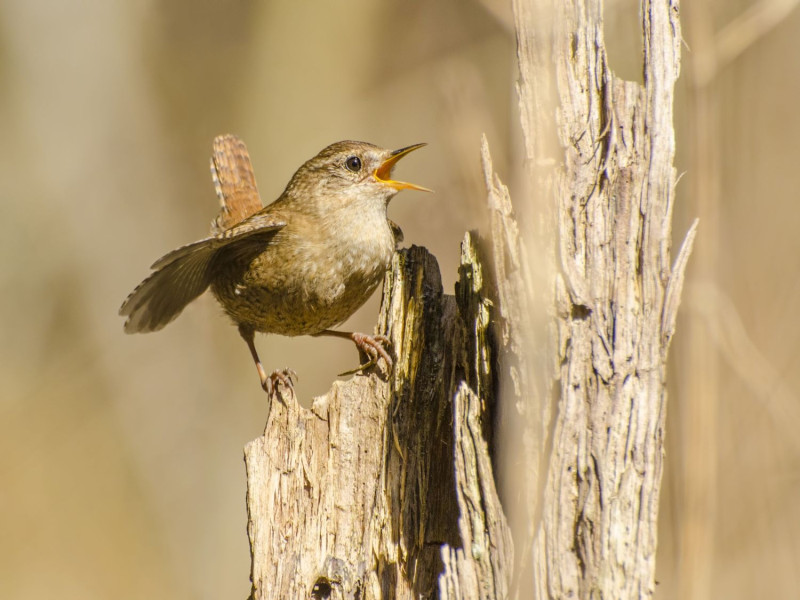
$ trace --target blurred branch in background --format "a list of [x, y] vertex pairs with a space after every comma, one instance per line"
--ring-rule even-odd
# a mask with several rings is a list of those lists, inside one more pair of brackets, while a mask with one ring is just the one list
[[[731, 470], [730, 459], [720, 455], [730, 434], [722, 415], [741, 413], [740, 394], [730, 394], [725, 372], [734, 373], [771, 416], [776, 429], [788, 435], [780, 443], [799, 456], [796, 434], [797, 411], [793, 407], [793, 395], [766, 354], [759, 351], [747, 332], [733, 296], [723, 292], [722, 273], [731, 266], [746, 278], [744, 264], [737, 267], [730, 249], [731, 234], [726, 226], [730, 222], [735, 178], [755, 177], [757, 164], [736, 172], [730, 167], [734, 153], [748, 147], [741, 130], [753, 115], [737, 114], [730, 107], [736, 96], [745, 93], [746, 86], [731, 87], [721, 75], [735, 68], [737, 60], [789, 16], [798, 3], [794, 0], [761, 1], [744, 8], [707, 0], [694, 0], [683, 5], [689, 50], [686, 54], [688, 103], [684, 114], [689, 125], [685, 130], [689, 161], [685, 166], [692, 203], [686, 213], [699, 216], [702, 230], [690, 268], [684, 324], [675, 352], [677, 394], [671, 419], [679, 421], [668, 445], [678, 460], [671, 462], [672, 479], [676, 492], [675, 509], [677, 558], [675, 587], [664, 596], [695, 600], [720, 596], [720, 576], [729, 568], [718, 545], [720, 538], [730, 535], [731, 527], [721, 506], [732, 503], [722, 476]], [[717, 25], [722, 9], [742, 11], [722, 26]], [[772, 518], [765, 499], [752, 501], [767, 521]], [[738, 240], [742, 247], [759, 251], [747, 238]], [[752, 437], [741, 449], [754, 452]], [[771, 554], [783, 552], [775, 546], [766, 551]], [[753, 225], [742, 223], [743, 232]], [[758, 594], [772, 595], [762, 588]], [[784, 588], [777, 584], [774, 594]], [[742, 548], [754, 548], [752, 542]]]
[[730, 368], [738, 374], [755, 401], [761, 404], [770, 417], [774, 427], [782, 433], [783, 438], [791, 444], [796, 455], [800, 457], [800, 402], [783, 375], [756, 345], [747, 331], [740, 314], [730, 297], [710, 281], [699, 281], [686, 289], [684, 307], [704, 323], [714, 350], [720, 353]]
[[[745, 51], [787, 18], [798, 5], [798, 0], [762, 0], [753, 3], [739, 15], [715, 33], [709, 30], [704, 32], [704, 39], [697, 39], [701, 46], [694, 53], [694, 60], [697, 64], [693, 69], [693, 86], [702, 87], [711, 83], [721, 69], [726, 68]], [[698, 8], [694, 15], [693, 22], [700, 28], [709, 27], [709, 16], [701, 14], [708, 8], [703, 7], [702, 2], [698, 2]], [[693, 14], [694, 8], [689, 8], [688, 12]]]

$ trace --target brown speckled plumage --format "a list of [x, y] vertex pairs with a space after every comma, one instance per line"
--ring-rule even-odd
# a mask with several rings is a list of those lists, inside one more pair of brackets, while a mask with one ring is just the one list
[[[125, 330], [130, 333], [158, 330], [175, 318], [189, 302], [209, 288], [248, 342], [266, 389], [267, 385], [251, 339], [254, 331], [292, 336], [321, 333], [347, 319], [367, 300], [382, 279], [402, 232], [386, 218], [388, 202], [400, 189], [425, 189], [388, 179], [396, 160], [420, 145], [392, 152], [364, 142], [345, 141], [330, 145], [298, 169], [279, 199], [262, 209], [245, 145], [235, 136], [221, 136], [215, 140], [211, 172], [223, 207], [212, 225], [212, 236], [171, 252], [153, 265], [154, 273], [140, 284], [124, 302], [119, 312], [126, 317]], [[352, 339], [364, 350], [376, 350], [372, 339], [364, 349], [362, 337]], [[389, 355], [377, 349], [374, 357]]]
[[[276, 218], [286, 223], [259, 254], [222, 261], [211, 283], [212, 292], [236, 324], [245, 324], [257, 331], [292, 336], [314, 334], [338, 324], [345, 320], [367, 300], [379, 283], [390, 262], [396, 243], [384, 213], [366, 206], [362, 217], [344, 227], [343, 223], [352, 207], [344, 206], [331, 211], [323, 220], [299, 212], [287, 216], [276, 210]], [[311, 228], [315, 233], [313, 239], [305, 233]]]

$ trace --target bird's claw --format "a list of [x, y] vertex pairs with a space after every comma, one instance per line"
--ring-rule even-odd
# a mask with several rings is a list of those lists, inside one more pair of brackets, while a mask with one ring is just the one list
[[345, 376], [360, 373], [369, 368], [376, 365], [379, 359], [383, 358], [390, 372], [393, 366], [393, 361], [390, 355], [385, 348], [391, 345], [390, 339], [383, 335], [371, 335], [359, 333], [352, 333], [351, 338], [359, 350], [369, 358], [367, 362], [360, 365], [354, 369], [343, 373], [338, 376]]
[[294, 396], [294, 381], [299, 379], [297, 374], [292, 368], [285, 368], [273, 371], [270, 375], [262, 380], [262, 388], [271, 398], [276, 397], [283, 402], [283, 395], [278, 388], [278, 384], [282, 384]]

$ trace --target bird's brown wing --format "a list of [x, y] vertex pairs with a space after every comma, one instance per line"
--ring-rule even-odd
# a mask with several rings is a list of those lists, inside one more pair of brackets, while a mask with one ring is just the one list
[[203, 240], [192, 245], [192, 250], [169, 262], [154, 272], [137, 286], [126, 299], [120, 308], [119, 314], [127, 317], [124, 326], [125, 333], [158, 331], [179, 315], [183, 308], [205, 291], [210, 284], [210, 265], [214, 254]]
[[261, 210], [263, 206], [258, 190], [248, 151], [243, 141], [235, 135], [227, 134], [216, 137], [213, 143], [213, 152], [210, 165], [212, 177], [221, 206], [219, 213], [212, 223], [212, 234], [218, 234], [228, 229]]
[[154, 272], [135, 288], [121, 306], [119, 314], [127, 317], [124, 328], [127, 333], [148, 332], [161, 329], [179, 315], [185, 306], [205, 291], [213, 279], [215, 260], [220, 251], [224, 251], [228, 260], [233, 256], [253, 255], [265, 248], [276, 231], [285, 226], [284, 222], [277, 222], [273, 216], [268, 214], [258, 214], [218, 235], [192, 243], [172, 251], [153, 264]]
[[262, 245], [278, 230], [284, 227], [287, 223], [277, 220], [272, 214], [257, 214], [236, 225], [214, 236], [197, 241], [178, 248], [164, 255], [151, 265], [151, 269], [157, 270], [171, 263], [203, 248], [215, 250], [228, 246], [238, 246], [243, 247], [253, 245]]

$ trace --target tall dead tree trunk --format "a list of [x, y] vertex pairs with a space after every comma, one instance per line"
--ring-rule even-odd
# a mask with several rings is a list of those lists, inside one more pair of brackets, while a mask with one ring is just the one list
[[379, 331], [391, 339], [396, 359], [391, 375], [372, 374], [337, 383], [307, 411], [290, 398], [274, 404], [264, 435], [246, 446], [253, 599], [342, 598], [646, 598], [654, 592], [657, 505], [662, 471], [666, 357], [694, 227], [671, 267], [670, 224], [675, 175], [673, 167], [672, 90], [678, 71], [680, 33], [676, 0], [643, 0], [644, 86], [614, 78], [604, 56], [601, 0], [570, 0], [545, 7], [541, 0], [515, 2], [520, 66], [520, 105], [528, 169], [527, 188], [516, 202], [537, 226], [517, 222], [508, 192], [494, 173], [485, 140], [483, 154], [491, 221], [488, 243], [478, 244], [473, 233], [465, 237], [456, 296], [444, 295], [435, 259], [419, 247], [398, 253], [384, 285]]
[[514, 3], [520, 65], [520, 106], [533, 200], [540, 214], [549, 215], [540, 231], [544, 276], [536, 280], [555, 281], [542, 290], [532, 290], [530, 296], [554, 310], [550, 336], [538, 329], [540, 343], [548, 342], [549, 362], [533, 366], [536, 385], [520, 393], [536, 401], [537, 414], [553, 415], [550, 420], [529, 419], [528, 429], [536, 434], [531, 455], [543, 456], [524, 515], [532, 525], [522, 556], [529, 556], [536, 597], [647, 598], [654, 593], [657, 512], [664, 452], [665, 370], [686, 264], [697, 225], [691, 228], [673, 266], [670, 255], [671, 220], [675, 181], [672, 107], [674, 83], [678, 76], [681, 39], [678, 0], [641, 0], [644, 85], [617, 79], [607, 64], [603, 35], [603, 0], [567, 0], [556, 3], [519, 0]]

